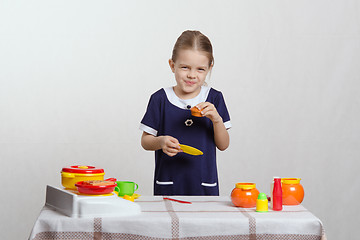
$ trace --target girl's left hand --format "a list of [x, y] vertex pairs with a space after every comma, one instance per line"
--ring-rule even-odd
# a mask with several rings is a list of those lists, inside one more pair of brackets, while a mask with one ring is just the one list
[[221, 117], [217, 111], [217, 110], [213, 104], [209, 102], [202, 102], [195, 106], [201, 111], [202, 116], [209, 118], [214, 124], [223, 121]]

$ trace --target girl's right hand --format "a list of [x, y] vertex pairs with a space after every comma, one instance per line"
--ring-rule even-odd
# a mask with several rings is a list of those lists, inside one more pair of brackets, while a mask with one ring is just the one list
[[180, 149], [179, 142], [176, 138], [169, 136], [161, 136], [160, 144], [162, 151], [166, 154], [171, 157], [176, 155], [177, 153], [181, 151]]

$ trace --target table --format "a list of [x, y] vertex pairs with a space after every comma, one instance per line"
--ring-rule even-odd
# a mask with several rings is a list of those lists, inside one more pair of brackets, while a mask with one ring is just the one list
[[139, 204], [142, 210], [141, 214], [124, 217], [107, 217], [73, 218], [64, 215], [47, 206], [43, 207], [35, 223], [29, 238], [31, 240], [58, 239], [146, 239], [150, 240], [169, 239], [225, 240], [230, 239], [264, 239], [269, 240], [274, 239], [313, 240], [325, 240], [326, 238], [323, 226], [320, 220], [309, 211], [301, 205], [295, 206], [284, 206], [283, 211], [278, 212], [270, 210], [266, 213], [257, 213], [254, 208], [239, 208], [232, 205], [229, 197], [191, 196], [172, 196], [170, 198], [192, 202], [189, 204], [166, 200], [159, 196], [142, 196], [134, 202]]

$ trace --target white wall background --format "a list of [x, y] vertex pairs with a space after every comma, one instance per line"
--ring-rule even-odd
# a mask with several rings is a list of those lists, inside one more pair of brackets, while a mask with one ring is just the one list
[[144, 113], [150, 94], [162, 87], [176, 84], [167, 63], [176, 39], [184, 29], [197, 29], [208, 35], [214, 45], [215, 63], [210, 84], [223, 92], [231, 115], [233, 127], [230, 131], [231, 144], [229, 149], [218, 154], [221, 195], [228, 196], [237, 181], [255, 181], [260, 191], [268, 193], [272, 176], [301, 177], [306, 193], [304, 205], [323, 221], [329, 239], [356, 239], [359, 221], [360, 178], [358, 174], [360, 123], [360, 2], [355, 0], [255, 1], [167, 1], [50, 1], [46, 0], [26, 1], [0, 0], [0, 149], [1, 171], [1, 239], [26, 239], [45, 201], [45, 184], [60, 185], [60, 172], [62, 167], [72, 164], [91, 164], [104, 168], [108, 177], [135, 180], [140, 186], [139, 194], [151, 195], [154, 164], [154, 153], [144, 151], [140, 145], [139, 123]]

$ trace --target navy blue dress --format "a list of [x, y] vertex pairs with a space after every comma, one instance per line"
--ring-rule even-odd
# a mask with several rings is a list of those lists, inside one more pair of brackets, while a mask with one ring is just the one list
[[160, 149], [155, 152], [154, 195], [219, 195], [219, 191], [216, 158], [216, 146], [214, 140], [213, 124], [210, 119], [203, 117], [193, 117], [189, 109], [201, 102], [209, 102], [213, 104], [222, 118], [227, 129], [231, 127], [230, 119], [222, 93], [212, 88], [203, 86], [199, 95], [192, 99], [183, 100], [178, 98], [175, 94], [172, 88], [163, 88], [152, 94], [148, 104], [146, 112], [140, 124], [140, 129], [155, 136], [169, 135], [177, 139], [181, 144], [185, 144], [201, 150], [204, 154], [199, 156], [194, 156], [181, 152], [172, 157], [168, 156]]

